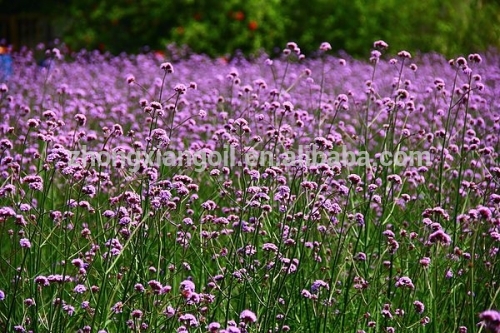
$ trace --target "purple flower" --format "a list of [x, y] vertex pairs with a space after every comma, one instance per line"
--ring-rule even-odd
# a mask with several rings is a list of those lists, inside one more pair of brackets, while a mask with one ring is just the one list
[[84, 263], [82, 259], [80, 259], [76, 258], [78, 259], [73, 259], [71, 262], [74, 266], [78, 268], [82, 268], [84, 267]]
[[163, 313], [165, 315], [169, 318], [173, 317], [176, 314], [176, 310], [171, 306], [167, 306], [167, 307]]
[[415, 310], [418, 314], [422, 314], [425, 310], [425, 305], [421, 302], [417, 300], [418, 301], [414, 301], [413, 305], [414, 305]]
[[73, 291], [76, 293], [81, 294], [87, 291], [87, 289], [84, 285], [80, 284], [76, 285]]
[[178, 320], [182, 322], [186, 322], [190, 327], [196, 327], [199, 325], [198, 321], [194, 315], [187, 313], [182, 315], [181, 315]]
[[262, 249], [265, 251], [277, 252], [278, 251], [278, 247], [275, 244], [271, 243], [266, 243], [262, 245]]
[[35, 301], [31, 298], [28, 298], [24, 300], [24, 304], [28, 307], [35, 305]]
[[350, 174], [348, 177], [349, 181], [353, 184], [355, 185], [359, 183], [360, 181], [361, 183], [361, 177], [359, 175], [355, 174]]
[[411, 54], [408, 52], [403, 50], [403, 51], [398, 52], [398, 56], [402, 58], [412, 59], [411, 58]]
[[174, 71], [172, 64], [168, 62], [165, 62], [161, 64], [160, 69], [164, 70], [167, 73], [173, 73]]
[[26, 238], [22, 238], [20, 241], [20, 246], [23, 248], [31, 248], [31, 244], [29, 240]]
[[374, 48], [382, 49], [383, 50], [387, 49], [389, 45], [384, 41], [382, 40], [377, 40], [379, 41], [375, 41], [373, 45]]
[[154, 280], [150, 280], [148, 283], [148, 284], [155, 294], [159, 294], [163, 286], [162, 285], [159, 281]]
[[329, 286], [328, 283], [322, 280], [316, 280], [311, 286], [311, 292], [312, 294], [316, 294], [320, 289], [320, 288], [324, 288], [327, 290], [329, 290]]
[[440, 243], [446, 246], [449, 246], [451, 243], [451, 237], [447, 234], [441, 229], [439, 229], [431, 234], [429, 237], [429, 242], [432, 243]]
[[253, 312], [249, 310], [243, 310], [240, 315], [240, 320], [241, 320], [246, 323], [254, 323], [257, 321], [257, 317], [254, 312]]
[[414, 289], [415, 287], [412, 281], [409, 277], [403, 277], [399, 278], [395, 285], [397, 287], [405, 287], [410, 289]]
[[5, 298], [5, 294], [3, 290], [0, 290], [0, 301], [3, 301]]
[[332, 49], [331, 44], [327, 42], [323, 42], [323, 44], [322, 42], [319, 49], [322, 51], [328, 51]]
[[138, 292], [144, 292], [145, 289], [143, 285], [139, 283], [136, 283], [134, 286], [134, 290]]
[[70, 316], [72, 316], [74, 314], [75, 310], [76, 309], [72, 306], [67, 304], [64, 304], [62, 308], [64, 312], [65, 312]]
[[354, 257], [355, 260], [362, 261], [366, 261], [367, 257], [365, 253], [361, 252], [358, 252]]
[[143, 314], [144, 313], [140, 310], [136, 309], [132, 311], [131, 314], [132, 317], [138, 319], [142, 318]]
[[312, 296], [311, 292], [307, 291], [309, 290], [304, 289], [301, 291], [301, 295], [306, 298], [312, 298]]
[[484, 311], [479, 315], [479, 317], [486, 328], [488, 330], [494, 333], [496, 333], [500, 332], [500, 312], [496, 310], [490, 310], [492, 309]]
[[50, 284], [49, 279], [47, 277], [43, 276], [39, 276], [34, 279], [34, 281], [35, 283], [40, 285], [43, 286], [49, 286]]
[[118, 302], [116, 303], [111, 307], [111, 311], [115, 313], [122, 313], [123, 309], [123, 304], [122, 302]]
[[221, 325], [217, 322], [214, 322], [210, 323], [207, 327], [207, 329], [211, 332], [216, 332], [220, 329]]
[[432, 260], [428, 257], [422, 257], [424, 258], [420, 259], [419, 263], [425, 268], [429, 266], [431, 261]]
[[187, 290], [193, 292], [195, 291], [195, 283], [188, 279], [186, 280], [185, 280], [180, 283], [180, 287], [181, 291], [183, 291]]

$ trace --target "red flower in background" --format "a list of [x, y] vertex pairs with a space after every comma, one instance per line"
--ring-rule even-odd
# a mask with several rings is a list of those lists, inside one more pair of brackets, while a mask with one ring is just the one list
[[233, 18], [238, 21], [243, 21], [245, 19], [245, 15], [242, 11], [238, 11], [233, 14]]
[[196, 12], [193, 16], [194, 20], [199, 21], [202, 19], [202, 14], [200, 12]]
[[154, 53], [155, 58], [160, 61], [166, 60], [165, 59], [165, 52], [161, 50], [156, 50]]
[[255, 20], [251, 20], [248, 24], [248, 29], [252, 31], [255, 31], [258, 27], [258, 25], [256, 21]]

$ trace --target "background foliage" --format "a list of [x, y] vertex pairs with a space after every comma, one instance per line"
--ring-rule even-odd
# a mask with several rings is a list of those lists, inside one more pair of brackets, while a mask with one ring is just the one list
[[244, 2], [236, 0], [208, 0], [204, 1], [186, 0], [120, 0], [108, 1], [86, 0], [52, 0], [42, 1], [22, 0], [16, 1], [0, 0], [3, 13], [35, 11], [50, 15], [57, 21], [63, 21], [58, 32], [66, 44], [73, 49], [101, 49], [113, 52], [139, 52], [146, 47], [163, 51], [168, 43], [187, 44], [193, 52], [204, 53], [214, 56], [232, 53], [238, 49], [249, 55], [263, 49], [270, 54], [281, 48], [289, 41], [296, 41], [305, 53], [309, 53], [317, 49], [318, 45], [324, 41], [330, 42], [335, 50], [343, 50], [354, 56], [366, 56], [367, 46], [377, 39], [383, 39], [389, 43], [394, 53], [401, 49], [426, 52], [433, 51], [450, 56], [500, 47], [500, 2], [493, 0], [408, 0], [403, 2], [399, 0], [310, 0], [306, 3], [298, 0], [249, 0]]

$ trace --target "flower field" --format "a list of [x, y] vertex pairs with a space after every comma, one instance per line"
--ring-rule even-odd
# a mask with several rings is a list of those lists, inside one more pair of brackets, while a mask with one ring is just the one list
[[[11, 332], [500, 332], [500, 56], [496, 54], [472, 54], [450, 60], [436, 54], [413, 56], [404, 50], [390, 57], [385, 41], [376, 41], [367, 61], [331, 57], [329, 43], [322, 43], [317, 58], [304, 57], [295, 43], [287, 43], [280, 58], [233, 59], [230, 63], [198, 55], [174, 62], [146, 54], [113, 56], [86, 51], [71, 55], [48, 49], [45, 65], [40, 67], [30, 53], [14, 54], [14, 74], [0, 85], [0, 331]], [[113, 156], [112, 163], [90, 161], [97, 154]], [[352, 160], [324, 158], [347, 152]], [[397, 159], [417, 152], [424, 159]], [[214, 158], [232, 150], [231, 160]], [[177, 157], [173, 160], [158, 159], [168, 152]], [[248, 158], [266, 152], [267, 160]]]

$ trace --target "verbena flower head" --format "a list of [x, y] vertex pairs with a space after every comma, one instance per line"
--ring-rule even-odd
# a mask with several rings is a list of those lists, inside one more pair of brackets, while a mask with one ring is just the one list
[[375, 41], [373, 45], [374, 48], [384, 50], [388, 48], [389, 46], [386, 42], [382, 40], [377, 40], [379, 41]]
[[243, 310], [240, 315], [240, 320], [241, 320], [246, 323], [254, 323], [257, 321], [257, 317], [254, 312], [251, 312], [253, 311], [246, 309], [248, 310]]
[[438, 229], [438, 230], [429, 235], [429, 243], [436, 244], [434, 243], [439, 243], [443, 245], [448, 246], [450, 245], [452, 240], [450, 236], [443, 231], [442, 229]]
[[412, 58], [410, 53], [406, 51], [400, 51], [399, 53], [398, 51], [398, 56], [405, 59], [410, 59]]
[[220, 323], [216, 322], [214, 322], [210, 323], [207, 327], [207, 329], [211, 332], [217, 332], [221, 327]]
[[415, 287], [412, 281], [409, 277], [403, 277], [399, 278], [395, 285], [397, 287], [402, 287], [412, 289], [416, 288]]
[[194, 315], [187, 313], [182, 315], [181, 315], [178, 320], [185, 323], [191, 327], [196, 327], [200, 324], [199, 323], [197, 319]]
[[24, 248], [31, 248], [31, 244], [29, 240], [30, 239], [24, 238], [23, 237], [20, 241], [20, 246]]
[[322, 51], [326, 51], [324, 52], [331, 50], [332, 48], [330, 44], [331, 43], [325, 42], [321, 43], [321, 44], [319, 48]]
[[493, 333], [497, 333], [500, 332], [500, 313], [499, 311], [490, 309], [490, 310], [483, 311], [479, 316], [479, 319], [480, 317], [482, 323], [486, 329]]
[[311, 286], [311, 293], [314, 294], [319, 293], [317, 292], [321, 289], [319, 288], [325, 288], [323, 289], [329, 290], [329, 284], [326, 282], [322, 280], [316, 280]]
[[165, 72], [171, 74], [169, 73], [174, 73], [174, 69], [171, 63], [169, 62], [165, 62], [161, 64], [160, 69], [164, 70]]
[[421, 302], [417, 300], [418, 301], [414, 301], [413, 305], [414, 305], [415, 310], [418, 314], [422, 314], [425, 310], [425, 305]]

